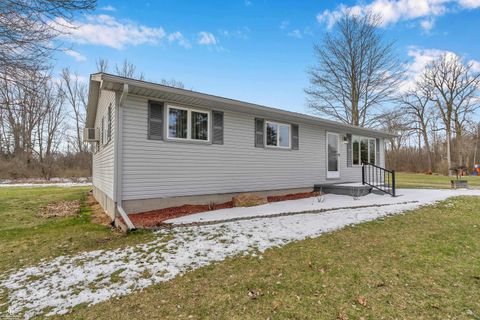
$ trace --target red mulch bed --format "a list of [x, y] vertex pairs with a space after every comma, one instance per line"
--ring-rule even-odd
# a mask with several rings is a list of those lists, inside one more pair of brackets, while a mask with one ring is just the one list
[[146, 212], [135, 214], [130, 214], [128, 215], [133, 224], [137, 227], [144, 228], [149, 228], [156, 227], [162, 225], [164, 221], [175, 218], [191, 214], [220, 209], [233, 208], [233, 201], [223, 203], [208, 205], [186, 205], [175, 207], [166, 208], [158, 210], [154, 210]]
[[274, 202], [292, 200], [314, 197], [318, 196], [321, 194], [318, 192], [306, 192], [304, 193], [300, 193], [290, 194], [278, 196], [271, 196], [267, 197], [268, 202]]
[[[165, 208], [163, 209], [128, 215], [133, 224], [138, 228], [151, 228], [160, 226], [164, 224], [164, 221], [183, 216], [208, 211], [229, 208], [233, 208], [233, 201], [223, 203], [208, 205], [184, 205], [176, 207]], [[294, 200], [318, 196], [320, 192], [306, 192], [302, 193], [290, 194], [278, 196], [271, 196], [267, 197], [267, 202], [274, 202], [290, 200]]]

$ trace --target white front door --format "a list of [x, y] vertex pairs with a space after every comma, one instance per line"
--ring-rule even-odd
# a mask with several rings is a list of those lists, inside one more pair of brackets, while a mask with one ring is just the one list
[[326, 138], [327, 152], [327, 178], [340, 178], [339, 157], [340, 156], [339, 149], [339, 134], [335, 133], [327, 132]]

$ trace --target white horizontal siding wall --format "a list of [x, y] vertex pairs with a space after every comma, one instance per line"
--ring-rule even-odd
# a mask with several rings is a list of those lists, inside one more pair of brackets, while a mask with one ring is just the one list
[[315, 183], [350, 181], [361, 181], [361, 167], [347, 167], [347, 145], [342, 143], [345, 132], [340, 132], [340, 165], [341, 179], [326, 180], [326, 130], [320, 126], [298, 123], [300, 150], [279, 150], [254, 147], [254, 123], [255, 115], [229, 111], [224, 111], [224, 145], [217, 145], [151, 140], [147, 140], [147, 128], [148, 100], [137, 96], [129, 96], [124, 106], [122, 136], [123, 143], [122, 162], [122, 200], [130, 200], [191, 195], [199, 195], [268, 190], [313, 187]]
[[92, 174], [93, 185], [103, 192], [109, 197], [113, 199], [114, 188], [113, 184], [114, 178], [114, 142], [116, 126], [115, 125], [115, 107], [116, 103], [115, 92], [105, 90], [101, 90], [99, 98], [95, 123], [95, 128], [98, 128], [101, 135], [101, 122], [103, 117], [105, 117], [105, 130], [107, 130], [107, 114], [109, 105], [111, 105], [111, 111], [112, 127], [111, 140], [107, 143], [100, 146], [100, 150], [94, 152], [93, 157], [93, 176]]

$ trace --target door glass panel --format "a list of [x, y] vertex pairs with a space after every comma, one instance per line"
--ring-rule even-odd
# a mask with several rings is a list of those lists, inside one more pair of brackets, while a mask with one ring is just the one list
[[376, 141], [372, 139], [370, 139], [369, 142], [369, 161], [371, 164], [375, 164], [376, 162], [375, 155], [376, 157], [375, 147], [376, 149]]
[[360, 164], [359, 153], [359, 145], [360, 143], [358, 138], [354, 137], [353, 140], [353, 150], [352, 154], [353, 158], [353, 163], [354, 165], [358, 165]]
[[364, 138], [362, 138], [361, 141], [361, 163], [364, 164], [364, 163], [368, 163], [368, 139]]
[[328, 171], [338, 171], [338, 136], [329, 134], [328, 137]]

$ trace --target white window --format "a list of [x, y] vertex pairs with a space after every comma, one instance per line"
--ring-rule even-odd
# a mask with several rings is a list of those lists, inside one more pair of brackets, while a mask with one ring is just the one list
[[368, 163], [375, 164], [376, 160], [376, 140], [371, 138], [367, 138], [358, 136], [352, 136], [352, 161], [353, 165], [360, 165], [364, 163]]
[[276, 123], [277, 122], [266, 121], [265, 131], [266, 141], [266, 146], [271, 147], [286, 148], [290, 148], [291, 144], [290, 139], [291, 141], [290, 125], [286, 124]]
[[167, 111], [167, 122], [168, 138], [173, 139], [188, 140], [205, 141], [209, 141], [209, 125], [210, 113], [206, 111], [202, 111], [193, 109], [174, 106], [168, 106]]

